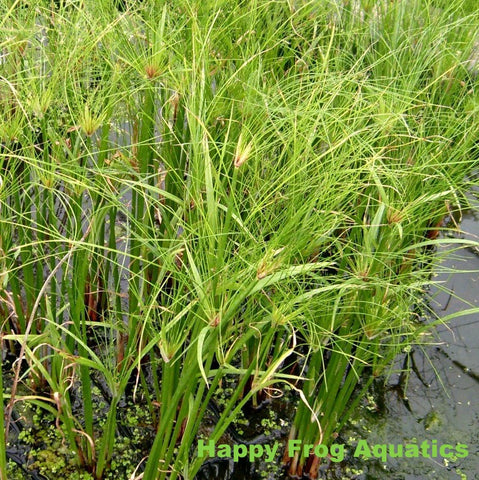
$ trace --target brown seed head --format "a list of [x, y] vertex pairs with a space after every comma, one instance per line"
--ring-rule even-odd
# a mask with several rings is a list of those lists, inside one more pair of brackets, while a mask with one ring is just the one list
[[153, 79], [157, 78], [160, 74], [161, 72], [158, 66], [157, 65], [149, 64], [145, 66], [145, 72], [148, 79]]

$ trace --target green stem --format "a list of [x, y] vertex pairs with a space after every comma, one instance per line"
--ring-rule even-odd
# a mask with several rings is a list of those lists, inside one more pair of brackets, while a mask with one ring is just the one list
[[117, 408], [119, 397], [114, 397], [110, 405], [110, 410], [109, 410], [103, 435], [101, 439], [95, 470], [95, 478], [98, 480], [102, 480], [104, 470], [107, 464], [111, 459], [115, 442], [115, 437], [117, 421], [116, 419], [117, 415]]
[[6, 450], [6, 440], [4, 424], [5, 419], [4, 410], [4, 405], [3, 394], [4, 396], [3, 387], [3, 370], [0, 366], [0, 480], [7, 480], [7, 473]]

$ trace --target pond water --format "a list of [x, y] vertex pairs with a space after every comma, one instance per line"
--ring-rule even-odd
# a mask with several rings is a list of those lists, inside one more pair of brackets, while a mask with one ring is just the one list
[[[455, 318], [437, 329], [438, 345], [429, 347], [423, 351], [416, 350], [413, 355], [416, 371], [411, 375], [406, 394], [409, 401], [402, 401], [392, 390], [386, 394], [384, 415], [371, 427], [370, 440], [379, 443], [398, 443], [415, 438], [419, 441], [424, 439], [437, 440], [438, 444], [451, 444], [462, 443], [468, 445], [469, 454], [466, 458], [448, 461], [441, 459], [399, 459], [388, 463], [386, 469], [377, 464], [368, 464], [364, 478], [439, 479], [475, 478], [479, 468], [479, 433], [477, 428], [479, 416], [479, 313]], [[479, 306], [479, 251], [470, 249], [462, 249], [441, 263], [441, 272], [447, 268], [454, 268], [465, 272], [452, 275], [443, 272], [436, 277], [449, 292], [436, 288], [431, 292], [433, 308], [440, 317]], [[466, 215], [461, 222], [462, 236], [476, 240], [479, 238], [479, 214], [477, 210]]]
[[[432, 444], [435, 439], [438, 445], [463, 443], [467, 445], [469, 454], [464, 458], [405, 458], [389, 459], [386, 464], [374, 459], [352, 462], [352, 470], [325, 474], [325, 478], [390, 479], [400, 480], [441, 479], [474, 479], [479, 471], [479, 332], [479, 313], [458, 317], [437, 328], [437, 344], [423, 349], [415, 348], [408, 357], [409, 364], [414, 370], [410, 376], [403, 396], [394, 386], [401, 381], [400, 374], [392, 375], [389, 381], [390, 388], [379, 392], [372, 400], [378, 404], [364, 410], [364, 417], [353, 427], [350, 435], [356, 441], [360, 438], [366, 439], [369, 444], [403, 444], [427, 440]], [[472, 249], [461, 249], [450, 255], [442, 262], [435, 280], [440, 282], [443, 288], [433, 287], [430, 292], [431, 305], [440, 317], [479, 306], [479, 251]], [[479, 208], [465, 215], [461, 222], [461, 232], [458, 236], [475, 240], [479, 239]], [[452, 274], [444, 273], [450, 267], [464, 272]], [[400, 369], [404, 359], [399, 359], [397, 365]]]
[[[430, 480], [474, 479], [479, 471], [479, 314], [456, 317], [446, 325], [438, 327], [433, 345], [422, 348], [416, 347], [407, 355], [397, 360], [395, 367], [397, 371], [408, 365], [414, 369], [407, 380], [399, 372], [392, 374], [386, 387], [373, 388], [368, 400], [360, 409], [359, 418], [350, 425], [336, 442], [344, 444], [347, 454], [344, 462], [324, 465], [319, 477], [334, 480], [354, 479], [361, 480], [385, 479], [400, 480]], [[440, 317], [479, 306], [479, 251], [472, 249], [461, 249], [447, 256], [438, 269], [442, 272], [435, 275], [434, 280], [442, 283], [440, 288], [434, 287], [430, 289], [431, 306]], [[385, 462], [375, 458], [363, 459], [352, 456], [360, 439], [371, 446], [375, 444], [407, 444], [428, 441], [430, 446], [466, 444], [469, 454], [464, 458], [444, 458], [438, 455], [434, 458], [390, 458]], [[263, 463], [252, 464], [245, 462], [234, 464], [212, 460], [198, 476], [196, 480], [236, 480], [259, 479], [277, 480], [286, 478], [281, 471]], [[465, 214], [461, 222], [461, 232], [455, 236], [479, 240], [479, 210]], [[453, 268], [463, 271], [455, 274], [443, 273]]]
[[[456, 317], [438, 328], [434, 344], [422, 349], [417, 347], [397, 361], [386, 387], [378, 385], [362, 406], [356, 419], [335, 442], [345, 446], [346, 454], [344, 461], [323, 465], [319, 478], [334, 480], [371, 480], [474, 479], [479, 471], [479, 332], [479, 314]], [[479, 307], [479, 251], [472, 249], [461, 249], [446, 257], [433, 280], [441, 282], [441, 287], [431, 288], [429, 292], [431, 306], [440, 317], [474, 307]], [[467, 444], [468, 454], [465, 458], [443, 458], [439, 455], [434, 458], [390, 458], [385, 462], [375, 458], [365, 459], [355, 458], [353, 454], [359, 440], [365, 440], [368, 445], [381, 444], [420, 444], [425, 441], [439, 445]], [[280, 467], [280, 457], [272, 464], [228, 461], [215, 459], [208, 460], [195, 480], [278, 480], [287, 478]], [[250, 423], [244, 439], [254, 438], [255, 432], [264, 431], [266, 425], [271, 424], [271, 436], [256, 439], [263, 443], [284, 442], [288, 429], [287, 424], [280, 422], [292, 418], [294, 405], [279, 399], [257, 411], [248, 412], [246, 416]], [[475, 202], [478, 208], [461, 219], [461, 232], [454, 235], [475, 240], [479, 240], [479, 202]], [[407, 380], [399, 372], [406, 364], [414, 369]], [[19, 444], [16, 453], [19, 464], [27, 451]], [[25, 478], [44, 479], [41, 475], [24, 472]], [[445, 273], [450, 269], [457, 269], [463, 273]], [[231, 443], [239, 443], [241, 439], [230, 438]]]

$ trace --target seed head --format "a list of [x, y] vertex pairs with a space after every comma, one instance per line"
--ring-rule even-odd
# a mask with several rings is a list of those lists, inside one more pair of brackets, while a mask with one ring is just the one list
[[242, 164], [246, 162], [251, 152], [253, 144], [250, 142], [246, 145], [244, 145], [243, 137], [241, 133], [238, 143], [235, 154], [234, 163], [234, 168], [240, 168]]
[[161, 73], [160, 69], [157, 65], [153, 64], [147, 64], [145, 67], [145, 72], [148, 79], [154, 79], [158, 77]]
[[92, 136], [95, 132], [102, 124], [104, 120], [103, 114], [97, 115], [91, 112], [89, 106], [85, 103], [84, 111], [80, 119], [80, 127], [88, 137]]

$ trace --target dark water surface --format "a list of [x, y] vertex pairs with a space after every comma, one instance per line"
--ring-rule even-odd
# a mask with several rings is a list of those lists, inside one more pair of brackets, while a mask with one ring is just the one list
[[[360, 416], [336, 442], [343, 444], [348, 455], [344, 462], [323, 466], [319, 477], [324, 479], [393, 480], [420, 480], [479, 479], [479, 313], [456, 317], [445, 325], [440, 325], [429, 346], [421, 348], [416, 347], [397, 361], [386, 388], [382, 386], [374, 389], [368, 400], [361, 409]], [[479, 306], [479, 251], [472, 249], [460, 249], [445, 258], [433, 279], [441, 284], [430, 289], [431, 306], [440, 317]], [[196, 480], [241, 480], [266, 478], [270, 480], [285, 479], [284, 473], [265, 464], [218, 462], [212, 460], [206, 466]], [[362, 459], [353, 455], [359, 440], [365, 440], [367, 444], [420, 445], [427, 441], [429, 457], [421, 454], [415, 458], [388, 458], [387, 463], [375, 458]], [[466, 214], [461, 220], [461, 232], [453, 236], [479, 241], [479, 209]], [[467, 445], [468, 455], [460, 459], [458, 455], [446, 458], [432, 452], [433, 446], [450, 445], [455, 449], [457, 444]], [[407, 365], [414, 370], [407, 379], [398, 372]], [[453, 274], [446, 272], [453, 268], [463, 272]]]
[[[410, 458], [389, 459], [386, 464], [375, 459], [359, 462], [354, 466], [363, 473], [344, 472], [329, 478], [340, 478], [412, 480], [429, 479], [479, 479], [479, 313], [458, 317], [438, 327], [436, 336], [437, 344], [423, 349], [415, 348], [406, 360], [414, 370], [410, 376], [403, 395], [396, 388], [388, 388], [374, 399], [381, 401], [377, 411], [370, 407], [371, 413], [354, 428], [355, 442], [360, 438], [367, 439], [369, 444], [406, 444], [414, 441], [420, 444], [426, 440], [431, 444], [435, 442], [438, 446], [448, 444], [454, 446], [459, 443], [467, 445], [469, 454], [464, 458]], [[433, 280], [441, 282], [440, 286], [431, 288], [431, 305], [440, 317], [479, 306], [479, 251], [472, 249], [461, 249], [450, 255], [442, 262]], [[465, 215], [461, 222], [461, 233], [454, 236], [479, 241], [479, 209]], [[449, 274], [444, 272], [449, 268], [459, 269], [464, 273]], [[391, 376], [390, 385], [400, 381], [400, 374]]]
[[[335, 480], [351, 479], [364, 480], [420, 480], [479, 479], [479, 313], [458, 317], [439, 327], [433, 344], [423, 349], [416, 347], [397, 361], [386, 388], [380, 386], [372, 389], [372, 393], [362, 407], [358, 419], [351, 424], [336, 442], [345, 446], [346, 456], [343, 462], [322, 466], [320, 478]], [[432, 288], [429, 293], [431, 306], [440, 317], [479, 306], [479, 251], [473, 248], [457, 250], [442, 262], [434, 279], [441, 284]], [[436, 446], [465, 444], [469, 454], [463, 458], [445, 458], [435, 454], [432, 459], [421, 455], [416, 458], [390, 458], [385, 462], [375, 458], [363, 459], [353, 457], [355, 449], [359, 441], [366, 441], [368, 445], [381, 444], [403, 445], [428, 443]], [[206, 462], [195, 480], [278, 480], [286, 478], [280, 466], [280, 457], [271, 464], [212, 459]], [[288, 427], [286, 421], [293, 416], [295, 406], [278, 400], [256, 412], [249, 412], [246, 417], [250, 422], [249, 433], [244, 438], [254, 438], [255, 432], [264, 431], [264, 421], [276, 423], [271, 436], [261, 438], [261, 443], [284, 442]], [[461, 218], [461, 232], [453, 235], [479, 241], [479, 208]], [[407, 380], [400, 372], [403, 367], [412, 367], [413, 371]], [[16, 453], [20, 463], [25, 454], [20, 444]], [[38, 479], [45, 477], [25, 473], [25, 478]], [[455, 274], [446, 273], [450, 269], [463, 271]], [[230, 438], [231, 443], [237, 443], [241, 440]], [[273, 410], [276, 418], [270, 417]]]

